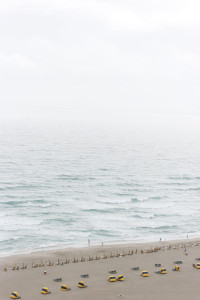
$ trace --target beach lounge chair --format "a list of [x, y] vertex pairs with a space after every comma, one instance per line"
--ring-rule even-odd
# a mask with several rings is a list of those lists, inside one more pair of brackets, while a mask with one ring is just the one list
[[149, 277], [149, 275], [148, 271], [142, 271], [142, 272], [141, 276], [144, 277]]
[[155, 267], [161, 267], [161, 264], [155, 264]]
[[123, 275], [118, 275], [117, 280], [120, 281], [124, 281], [124, 279]]
[[135, 271], [140, 269], [138, 268], [140, 267], [132, 267], [131, 270], [135, 270]]
[[47, 295], [45, 294], [50, 294], [51, 293], [48, 289], [47, 287], [43, 287], [41, 291], [42, 294]]
[[61, 282], [62, 280], [61, 276], [60, 278], [58, 278], [52, 279], [57, 282]]
[[81, 274], [80, 276], [83, 278], [88, 278], [89, 276], [89, 274]]
[[181, 261], [175, 261], [174, 264], [183, 264], [183, 262]]
[[200, 263], [197, 263], [196, 266], [197, 269], [200, 269]]
[[12, 293], [10, 296], [11, 299], [21, 299], [21, 297], [17, 294], [19, 293], [15, 291], [13, 292]]
[[95, 260], [100, 260], [100, 257], [96, 255]]
[[111, 282], [116, 282], [116, 277], [114, 276], [109, 276], [109, 277], [108, 281]]
[[175, 269], [174, 267], [173, 271], [180, 271], [180, 267], [176, 265], [175, 264]]
[[114, 270], [107, 271], [111, 274], [116, 274], [118, 272], [115, 270]]
[[88, 286], [84, 283], [86, 282], [81, 281], [78, 283], [78, 287], [81, 288], [86, 288]]
[[197, 265], [193, 264], [193, 267], [197, 268], [195, 269], [200, 269], [200, 263], [195, 264]]
[[65, 285], [62, 285], [61, 288], [62, 291], [68, 291], [72, 289], [67, 287], [69, 286]]
[[195, 258], [195, 260], [200, 261], [200, 258]]

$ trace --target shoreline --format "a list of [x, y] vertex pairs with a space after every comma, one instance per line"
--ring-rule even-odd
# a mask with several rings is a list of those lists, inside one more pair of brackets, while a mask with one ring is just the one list
[[[128, 243], [124, 241], [123, 243], [114, 243], [110, 244], [104, 243], [99, 245], [81, 246], [76, 246], [58, 248], [56, 247], [50, 247], [44, 248], [40, 250], [33, 251], [26, 253], [19, 253], [6, 256], [0, 256], [0, 271], [1, 271], [3, 263], [7, 262], [7, 264], [12, 263], [16, 260], [17, 265], [17, 260], [26, 262], [32, 260], [43, 259], [47, 257], [56, 259], [60, 257], [62, 260], [64, 256], [68, 255], [70, 262], [71, 262], [73, 254], [80, 262], [82, 258], [78, 258], [79, 253], [81, 253], [81, 257], [96, 253], [97, 254], [105, 255], [109, 256], [113, 251], [113, 255], [118, 255], [120, 251], [133, 251], [133, 255], [137, 249], [137, 252], [142, 250], [144, 253], [148, 253], [151, 249], [156, 248], [164, 248], [176, 246], [177, 247], [186, 248], [192, 245], [200, 245], [200, 238], [195, 238], [189, 239], [180, 239], [164, 241], [142, 242], [132, 242]], [[124, 254], [128, 256], [128, 253]]]
[[[91, 245], [89, 247], [86, 243], [74, 244], [66, 244], [54, 245], [43, 247], [35, 248], [28, 250], [23, 251], [18, 251], [5, 255], [5, 253], [0, 254], [0, 260], [7, 257], [18, 256], [20, 256], [32, 254], [44, 251], [46, 252], [53, 251], [65, 251], [68, 249], [82, 249], [90, 247], [99, 247], [102, 243], [103, 241], [104, 246], [108, 246], [108, 247], [112, 246], [125, 245], [129, 245], [150, 244], [160, 243], [160, 240], [150, 239], [148, 240], [142, 239], [140, 240], [113, 240], [109, 241], [105, 240], [99, 241], [93, 240], [91, 241]], [[173, 238], [168, 240], [165, 238], [161, 238], [161, 242], [169, 242], [171, 243], [181, 241], [185, 241], [200, 240], [200, 235], [198, 235], [194, 234], [194, 236], [190, 234], [190, 238], [184, 238], [183, 236], [177, 237], [179, 238], [173, 239]]]

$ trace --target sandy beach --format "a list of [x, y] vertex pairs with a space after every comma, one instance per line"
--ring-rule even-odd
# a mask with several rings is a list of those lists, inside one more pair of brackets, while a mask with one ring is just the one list
[[[72, 299], [116, 299], [120, 298], [129, 299], [190, 299], [199, 299], [198, 293], [199, 287], [200, 270], [193, 267], [193, 263], [199, 263], [194, 259], [200, 257], [200, 240], [180, 240], [174, 241], [140, 244], [133, 244], [104, 246], [93, 246], [82, 248], [69, 248], [62, 250], [47, 250], [24, 255], [17, 255], [8, 257], [0, 258], [0, 300], [10, 299], [9, 298], [12, 291], [17, 291], [22, 298], [27, 300], [48, 298], [49, 299], [63, 299], [63, 296]], [[112, 269], [118, 272], [113, 276], [124, 275], [124, 281], [108, 282], [109, 273]], [[177, 272], [173, 271], [175, 261], [182, 261], [183, 263], [179, 264], [181, 271]], [[154, 264], [161, 264], [162, 267], [167, 269], [167, 274], [156, 274], [161, 269]], [[48, 287], [51, 294], [42, 296], [41, 291], [42, 287]], [[77, 287], [78, 282], [82, 280], [87, 284], [87, 288], [81, 289]], [[61, 291], [60, 286], [65, 283], [72, 290], [65, 292]], [[140, 275], [142, 270], [146, 270], [150, 273], [148, 278], [144, 278]], [[62, 282], [55, 282], [54, 279], [62, 276]], [[82, 279], [80, 274], [89, 274], [88, 278]], [[131, 270], [135, 267], [139, 267], [140, 270]]]

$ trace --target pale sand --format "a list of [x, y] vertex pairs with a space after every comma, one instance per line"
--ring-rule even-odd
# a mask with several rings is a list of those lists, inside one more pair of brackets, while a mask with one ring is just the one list
[[[30, 254], [0, 258], [0, 300], [9, 299], [10, 293], [15, 290], [18, 291], [22, 299], [28, 300], [53, 299], [57, 300], [65, 298], [67, 299], [88, 300], [93, 299], [97, 300], [101, 299], [150, 299], [154, 300], [159, 299], [199, 299], [200, 283], [200, 270], [193, 268], [192, 264], [198, 262], [194, 259], [200, 256], [200, 247], [199, 240], [188, 240], [182, 241], [177, 241], [140, 244], [114, 245], [110, 246], [89, 247], [78, 249], [69, 249], [53, 251], [43, 251]], [[125, 281], [112, 283], [108, 282], [109, 270], [114, 270], [118, 270], [116, 276], [120, 274], [124, 275]], [[168, 274], [164, 275], [159, 275], [154, 272], [160, 269], [155, 267], [155, 263], [160, 263], [163, 267], [167, 268]], [[177, 272], [172, 271], [175, 260], [182, 260], [181, 271]], [[116, 255], [116, 253], [126, 254], [130, 251], [134, 251], [133, 255], [129, 255], [111, 258], [110, 257], [111, 252]], [[40, 293], [42, 286], [47, 286], [52, 293], [48, 295], [43, 295]], [[88, 286], [86, 289], [78, 289], [77, 284], [80, 280], [84, 280]], [[61, 284], [67, 284], [72, 291], [64, 292], [60, 290]], [[27, 265], [27, 269], [23, 270], [22, 269], [13, 271], [12, 268], [15, 264], [21, 268], [23, 263]], [[141, 278], [141, 270], [148, 270], [150, 275], [148, 278]], [[66, 258], [71, 261], [69, 264], [59, 265], [55, 265], [59, 257], [60, 262], [65, 261]], [[84, 262], [72, 263], [74, 257], [79, 259], [83, 256], [87, 260]], [[42, 261], [45, 263], [45, 267], [32, 268], [32, 263], [38, 264]], [[163, 249], [152, 253], [145, 253], [149, 249], [157, 247], [156, 246]], [[99, 260], [87, 261], [89, 255], [94, 258], [96, 255], [102, 258]], [[89, 273], [89, 278], [81, 279], [80, 274]], [[52, 281], [57, 277], [63, 277], [62, 283]], [[54, 262], [54, 266], [46, 266], [49, 259]], [[136, 267], [140, 266], [140, 271], [133, 271], [130, 267]], [[187, 243], [187, 255], [185, 255], [185, 246]], [[101, 257], [105, 255], [109, 256], [106, 260]], [[3, 271], [5, 266], [7, 267], [7, 272]], [[46, 269], [48, 275], [43, 275]], [[143, 248], [144, 254], [140, 253]], [[173, 245], [177, 245], [175, 250]], [[172, 245], [170, 250], [167, 248]], [[137, 247], [137, 255], [135, 252]]]

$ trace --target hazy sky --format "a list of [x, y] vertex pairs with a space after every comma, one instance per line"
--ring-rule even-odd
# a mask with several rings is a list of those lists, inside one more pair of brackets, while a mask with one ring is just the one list
[[90, 0], [1, 0], [0, 5], [0, 106], [1, 110], [6, 108], [15, 110], [37, 110], [40, 106], [43, 111], [56, 108], [76, 111], [93, 112], [102, 111], [160, 113], [200, 114], [200, 0], [194, 0]]

